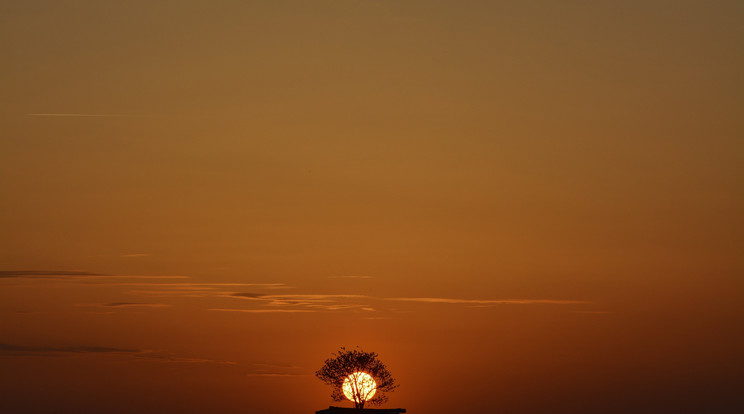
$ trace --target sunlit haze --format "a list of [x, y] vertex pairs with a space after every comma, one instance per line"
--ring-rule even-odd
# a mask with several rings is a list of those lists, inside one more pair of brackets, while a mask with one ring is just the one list
[[488, 413], [519, 414], [744, 413], [744, 35], [744, 2], [737, 0], [266, 0], [0, 0], [0, 412], [18, 414], [310, 414], [333, 405], [355, 406], [314, 375], [340, 347], [376, 352], [397, 382], [385, 403], [364, 408], [405, 408], [409, 414]]

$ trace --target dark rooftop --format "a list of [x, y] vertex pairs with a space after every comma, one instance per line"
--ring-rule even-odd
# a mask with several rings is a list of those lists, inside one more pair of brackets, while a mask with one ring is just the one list
[[396, 414], [405, 413], [406, 409], [399, 408], [391, 409], [363, 409], [347, 408], [331, 406], [327, 409], [316, 411], [316, 414]]

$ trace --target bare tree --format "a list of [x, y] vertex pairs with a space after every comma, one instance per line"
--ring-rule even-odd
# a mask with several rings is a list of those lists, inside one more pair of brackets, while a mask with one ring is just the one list
[[[347, 392], [351, 394], [356, 408], [363, 409], [366, 402], [376, 405], [384, 403], [387, 399], [386, 393], [394, 391], [398, 386], [388, 369], [378, 358], [378, 354], [371, 352], [366, 352], [360, 349], [348, 350], [343, 347], [338, 351], [332, 354], [332, 358], [327, 359], [322, 368], [315, 373], [316, 377], [333, 388], [331, 396], [336, 402], [344, 399], [344, 385], [346, 381]], [[363, 374], [369, 375], [374, 381], [374, 385], [370, 386], [369, 377]]]

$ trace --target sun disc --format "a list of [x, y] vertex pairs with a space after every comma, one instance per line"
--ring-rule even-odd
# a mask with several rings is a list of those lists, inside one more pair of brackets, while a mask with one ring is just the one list
[[376, 392], [376, 383], [371, 375], [363, 372], [356, 372], [346, 377], [343, 383], [342, 388], [344, 396], [351, 401], [355, 402], [366, 401], [372, 399]]

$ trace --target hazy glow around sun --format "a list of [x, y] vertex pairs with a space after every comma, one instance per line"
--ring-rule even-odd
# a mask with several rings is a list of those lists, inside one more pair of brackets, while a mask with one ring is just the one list
[[376, 392], [376, 383], [373, 378], [373, 377], [366, 373], [362, 372], [355, 372], [347, 377], [343, 382], [342, 389], [344, 396], [351, 401], [358, 402], [356, 398], [365, 401], [372, 399]]

